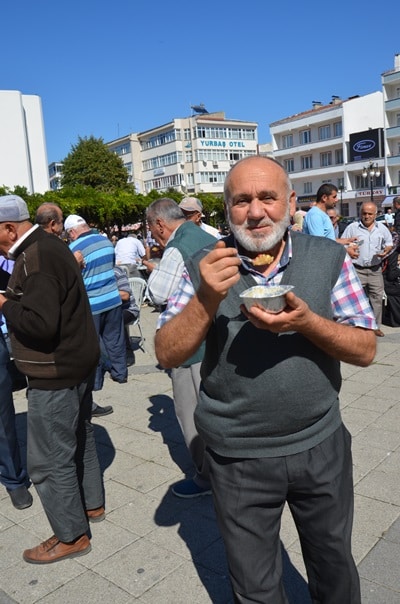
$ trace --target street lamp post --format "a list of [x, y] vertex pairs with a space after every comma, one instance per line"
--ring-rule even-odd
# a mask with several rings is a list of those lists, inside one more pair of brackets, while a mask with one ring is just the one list
[[338, 187], [340, 195], [340, 201], [339, 214], [341, 217], [342, 213], [343, 195], [343, 193], [344, 187], [342, 184]]
[[377, 164], [370, 162], [368, 166], [363, 168], [362, 175], [365, 180], [369, 177], [370, 189], [370, 198], [372, 202], [374, 198], [374, 186], [376, 183], [376, 178], [380, 178], [379, 177], [381, 173], [379, 168]]

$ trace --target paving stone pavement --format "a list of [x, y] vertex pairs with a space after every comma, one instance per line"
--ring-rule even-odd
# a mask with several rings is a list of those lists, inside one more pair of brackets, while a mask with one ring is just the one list
[[[22, 551], [49, 537], [51, 531], [36, 494], [31, 508], [21, 511], [14, 510], [5, 489], [0, 486], [0, 604], [111, 604], [141, 603], [146, 604], [230, 604], [232, 600], [223, 546], [216, 524], [211, 497], [203, 497], [199, 500], [181, 500], [171, 494], [170, 485], [192, 469], [173, 410], [171, 382], [168, 373], [159, 369], [154, 355], [153, 338], [157, 313], [152, 307], [142, 307], [142, 326], [146, 335], [145, 350], [135, 349], [135, 363], [129, 370], [128, 384], [119, 385], [106, 378], [104, 388], [94, 398], [101, 405], [113, 404], [114, 414], [94, 420], [96, 437], [105, 487], [107, 515], [104, 522], [92, 524], [92, 550], [88, 555], [45, 566], [27, 564], [22, 559]], [[341, 400], [344, 421], [352, 434], [355, 489], [355, 518], [353, 534], [353, 549], [360, 573], [364, 604], [400, 604], [400, 482], [399, 478], [400, 460], [400, 329], [384, 328], [387, 337], [378, 339], [378, 351], [374, 364], [364, 370], [344, 364], [342, 370], [344, 379]], [[289, 513], [285, 508], [281, 534], [284, 550], [285, 583], [290, 604], [310, 604], [298, 537]], [[25, 455], [26, 439], [26, 396], [22, 391], [15, 394], [19, 438]]]

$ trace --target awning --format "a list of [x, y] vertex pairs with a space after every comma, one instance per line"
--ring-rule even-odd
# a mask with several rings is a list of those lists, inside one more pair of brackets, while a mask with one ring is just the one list
[[381, 204], [381, 207], [391, 207], [393, 204], [393, 199], [398, 196], [396, 195], [392, 195], [386, 197]]

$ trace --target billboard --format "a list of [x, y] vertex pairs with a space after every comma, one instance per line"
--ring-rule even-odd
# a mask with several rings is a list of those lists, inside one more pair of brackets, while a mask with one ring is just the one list
[[349, 143], [349, 162], [358, 161], [365, 161], [383, 157], [384, 144], [383, 143], [383, 128], [377, 128], [375, 129], [371, 129], [362, 132], [350, 134]]

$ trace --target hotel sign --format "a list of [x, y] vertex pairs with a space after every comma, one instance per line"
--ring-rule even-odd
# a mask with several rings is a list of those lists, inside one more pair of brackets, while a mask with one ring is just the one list
[[236, 141], [214, 140], [206, 140], [202, 139], [198, 142], [200, 143], [200, 147], [208, 147], [231, 148], [245, 148], [245, 143], [241, 141]]

